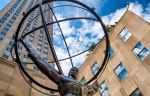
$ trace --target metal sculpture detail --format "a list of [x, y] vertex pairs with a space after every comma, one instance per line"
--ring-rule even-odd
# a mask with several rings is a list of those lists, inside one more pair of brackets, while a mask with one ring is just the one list
[[[95, 94], [98, 88], [98, 86], [95, 82], [94, 84], [89, 84], [96, 79], [97, 79], [98, 75], [103, 71], [106, 66], [109, 56], [108, 49], [109, 51], [109, 40], [108, 35], [105, 28], [104, 24], [98, 15], [94, 12], [93, 8], [91, 8], [84, 4], [78, 1], [74, 0], [46, 0], [39, 4], [34, 7], [28, 12], [25, 15], [19, 25], [16, 34], [15, 43], [16, 62], [18, 63], [20, 68], [25, 76], [29, 78], [32, 82], [44, 89], [53, 91], [58, 92], [63, 96], [93, 96], [93, 94]], [[105, 33], [106, 43], [106, 51], [105, 56], [103, 61], [102, 66], [99, 70], [94, 77], [93, 77], [87, 82], [83, 85], [78, 81], [76, 79], [76, 74], [78, 74], [78, 70], [76, 67], [72, 67], [72, 68], [70, 71], [68, 76], [61, 74], [62, 71], [60, 65], [59, 66], [59, 61], [57, 58], [57, 56], [53, 47], [52, 39], [48, 31], [48, 30], [47, 26], [50, 25], [57, 23], [59, 26], [59, 23], [65, 21], [69, 20], [73, 20], [74, 19], [84, 19], [96, 21], [100, 23]], [[45, 21], [44, 14], [43, 15], [42, 5], [45, 4], [56, 2], [60, 2], [58, 1], [62, 1], [71, 2], [80, 5], [84, 9], [88, 11], [96, 17], [94, 18], [72, 18], [61, 20], [57, 20], [53, 22], [47, 24]], [[41, 28], [44, 28], [45, 34], [46, 32], [47, 40], [48, 42], [53, 56], [59, 70], [59, 72], [46, 61], [44, 59], [33, 47], [29, 42], [24, 42], [24, 38], [28, 35], [37, 30]], [[45, 75], [52, 81], [58, 85], [58, 90], [56, 89], [49, 88], [45, 86], [42, 85], [31, 77], [26, 71], [23, 66], [19, 57], [18, 46], [18, 45], [20, 42], [22, 43], [28, 53], [29, 58], [31, 59], [41, 72]], [[25, 20], [28, 16], [30, 14], [37, 8], [39, 8], [41, 17], [42, 17], [42, 23], [43, 25], [38, 28], [36, 28], [33, 30], [25, 34], [19, 38], [19, 34], [21, 27], [22, 27]], [[52, 13], [53, 13], [53, 11], [51, 7], [49, 6]], [[69, 59], [73, 58], [69, 55]], [[69, 50], [68, 53], [69, 54]], [[80, 54], [82, 54], [81, 52]]]

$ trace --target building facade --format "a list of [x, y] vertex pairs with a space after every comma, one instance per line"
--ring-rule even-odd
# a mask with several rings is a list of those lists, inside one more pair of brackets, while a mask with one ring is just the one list
[[[5, 7], [0, 14], [1, 18], [0, 19], [0, 45], [2, 45], [0, 48], [0, 56], [9, 59], [11, 59], [11, 48], [12, 48], [14, 43], [15, 33], [17, 29], [18, 25], [25, 14], [35, 5], [39, 4], [42, 1], [38, 0], [13, 0]], [[39, 31], [34, 32], [25, 38], [25, 41], [28, 42], [28, 41], [32, 43], [37, 50], [38, 51], [43, 54], [46, 60], [50, 59], [51, 53], [49, 53], [48, 48], [48, 43], [46, 39], [47, 39], [45, 34], [43, 34], [44, 30], [43, 29], [37, 30]], [[39, 10], [35, 10], [29, 15], [25, 21], [24, 25], [22, 26], [26, 26], [26, 28], [24, 28], [24, 32], [22, 27], [21, 31], [23, 35], [23, 32], [26, 33], [38, 27], [42, 24], [41, 15], [40, 17], [40, 12]], [[42, 6], [43, 11], [45, 11], [44, 14], [44, 15], [46, 19], [46, 23], [49, 23], [52, 19], [51, 13], [46, 10], [48, 10], [48, 6]], [[48, 26], [49, 32], [52, 33], [52, 29], [53, 30], [51, 26]], [[23, 50], [23, 49], [21, 44], [19, 47], [20, 52], [21, 51]], [[20, 56], [23, 58], [25, 58], [25, 56]]]
[[[0, 13], [0, 63], [0, 67], [1, 65], [0, 72], [1, 76], [0, 81], [0, 96], [48, 96], [45, 94], [51, 94], [51, 92], [46, 90], [41, 89], [33, 84], [32, 85], [40, 91], [46, 93], [44, 94], [43, 94], [39, 92], [27, 84], [27, 83], [23, 78], [17, 65], [12, 59], [11, 54], [15, 57], [15, 54], [11, 51], [14, 46], [14, 41], [17, 28], [21, 20], [26, 13], [34, 6], [40, 3], [42, 1], [40, 0], [11, 0], [11, 1]], [[44, 30], [45, 29], [40, 29], [30, 34], [25, 38], [24, 42], [31, 42], [32, 44], [37, 50], [40, 54], [43, 54], [44, 59], [48, 61], [48, 60], [52, 61], [53, 59], [47, 40], [47, 38], [45, 34], [43, 34]], [[32, 63], [31, 60], [27, 59], [27, 53], [22, 44], [18, 45], [20, 54], [19, 53], [20, 58], [24, 64], [25, 67], [27, 71], [34, 79], [38, 81], [42, 84], [49, 87], [50, 86], [56, 89], [56, 85], [48, 80], [48, 78], [39, 72], [39, 71], [35, 65], [28, 63]], [[27, 26], [21, 29], [20, 33], [24, 34], [42, 25], [42, 22], [40, 13], [39, 9], [37, 9], [30, 14], [25, 21], [23, 26]], [[48, 10], [48, 6], [42, 6], [42, 10], [44, 11], [44, 15], [46, 19], [46, 23], [48, 23], [52, 20], [52, 16], [50, 12], [46, 11]], [[52, 26], [48, 26], [48, 30], [52, 35]], [[55, 94], [52, 95], [55, 96]]]
[[[103, 73], [104, 74], [101, 74], [97, 80], [97, 81], [99, 85], [99, 92], [94, 96], [150, 96], [150, 90], [149, 92], [150, 86], [150, 37], [149, 39], [150, 33], [150, 23], [149, 23], [145, 21], [141, 18], [129, 11], [127, 11], [114, 28], [112, 32], [109, 33], [109, 34], [111, 45], [110, 50], [109, 48], [110, 59], [106, 68]], [[93, 52], [89, 55], [84, 64], [81, 66], [80, 71], [78, 75], [79, 80], [82, 80], [83, 82], [87, 81], [91, 77], [98, 71], [101, 65], [103, 59], [104, 51], [105, 46], [105, 42], [104, 40], [98, 45], [97, 45]]]

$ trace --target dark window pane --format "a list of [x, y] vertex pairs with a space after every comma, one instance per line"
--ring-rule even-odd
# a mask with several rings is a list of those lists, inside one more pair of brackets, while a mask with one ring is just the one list
[[116, 70], [114, 70], [116, 74], [120, 80], [125, 80], [128, 74], [128, 73], [125, 67], [121, 62], [115, 69]]
[[137, 89], [136, 89], [132, 92], [130, 96], [144, 96], [139, 89], [138, 87]]

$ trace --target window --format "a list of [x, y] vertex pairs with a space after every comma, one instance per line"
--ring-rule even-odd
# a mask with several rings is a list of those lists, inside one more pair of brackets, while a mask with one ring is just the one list
[[121, 62], [115, 69], [116, 70], [114, 70], [116, 74], [120, 80], [125, 80], [128, 74], [128, 73], [125, 67]]
[[12, 45], [13, 47], [14, 41], [10, 41], [7, 47], [4, 52], [3, 57], [9, 58], [8, 57], [10, 56]]
[[7, 60], [9, 57], [10, 53], [5, 51], [5, 52], [2, 57], [6, 58]]
[[8, 22], [6, 26], [10, 28], [11, 28], [12, 25], [9, 23]]
[[92, 72], [93, 75], [97, 75], [95, 74], [99, 71], [100, 67], [99, 65], [95, 63], [96, 64], [93, 64], [91, 68]]
[[46, 42], [44, 42], [46, 46], [48, 46], [48, 42], [46, 37], [44, 41]]
[[3, 55], [3, 57], [8, 59], [10, 55], [10, 51], [11, 49], [9, 45], [4, 52]]
[[37, 48], [38, 52], [41, 52], [41, 48], [37, 47], [39, 48]]
[[42, 42], [43, 38], [39, 36], [38, 40]]
[[9, 30], [9, 29], [6, 25], [3, 30], [4, 32], [8, 32]]
[[99, 88], [101, 96], [110, 96], [109, 91], [108, 85], [107, 85], [105, 81], [103, 81], [99, 86]]
[[8, 17], [10, 16], [10, 13], [8, 11], [5, 16]]
[[48, 62], [48, 57], [44, 57], [43, 60], [46, 62]]
[[109, 47], [109, 54], [110, 60], [113, 56], [114, 51], [112, 47]]
[[26, 63], [28, 60], [26, 56], [24, 55], [23, 54], [23, 58], [22, 62]]
[[44, 47], [45, 48], [47, 49], [48, 45], [49, 44], [45, 42]]
[[10, 24], [13, 24], [13, 20], [11, 18], [9, 21]]
[[133, 52], [142, 62], [150, 53], [149, 49], [145, 48], [143, 44], [140, 42], [138, 42], [133, 49]]
[[2, 32], [0, 32], [0, 41], [3, 40], [4, 36], [4, 33]]
[[48, 52], [47, 48], [46, 50], [45, 48], [43, 51], [44, 54], [47, 54]]
[[40, 33], [39, 36], [42, 40], [43, 38], [43, 34]]
[[37, 45], [39, 46], [37, 47], [41, 47], [42, 45], [42, 41], [38, 41]]
[[16, 16], [14, 14], [13, 17], [10, 19], [16, 20]]
[[144, 96], [139, 89], [140, 88], [136, 88], [130, 95], [131, 96]]
[[34, 35], [32, 32], [30, 35], [33, 39]]
[[14, 40], [13, 40], [9, 42], [9, 46], [12, 47], [14, 44]]
[[33, 39], [30, 34], [29, 41], [30, 42], [34, 41], [33, 40]]
[[120, 32], [120, 37], [124, 42], [128, 42], [127, 41], [132, 35], [128, 30], [127, 28], [124, 28], [122, 32]]

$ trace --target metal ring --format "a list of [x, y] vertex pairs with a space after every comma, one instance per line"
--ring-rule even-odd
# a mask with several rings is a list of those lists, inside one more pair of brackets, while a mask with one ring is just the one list
[[[104, 24], [98, 15], [90, 8], [86, 5], [78, 1], [74, 1], [74, 0], [73, 1], [67, 0], [47, 0], [45, 1], [41, 4], [50, 3], [56, 1], [65, 1], [75, 3], [79, 5], [84, 7], [92, 13], [100, 23], [104, 31], [106, 40], [106, 47], [105, 56], [101, 67], [95, 76], [90, 79], [86, 84], [89, 84], [90, 83], [97, 78], [101, 71], [104, 67], [108, 57], [109, 57], [108, 50], [109, 52], [109, 39], [108, 34], [107, 32]], [[50, 90], [52, 89], [44, 86], [40, 86], [42, 85], [37, 82], [38, 81], [33, 80], [33, 78], [29, 76], [29, 75], [24, 69], [22, 65], [19, 57], [18, 52], [17, 44], [15, 44], [15, 51], [17, 59], [17, 63], [18, 62], [21, 69], [29, 79], [39, 86], [45, 89], [46, 89]], [[17, 43], [18, 41], [18, 36], [20, 29], [22, 25], [22, 24], [28, 15], [38, 7], [40, 6], [38, 5], [37, 5], [34, 7], [28, 12], [27, 13], [23, 19], [21, 21], [18, 27], [16, 34], [15, 42]], [[54, 90], [56, 89], [52, 90], [53, 91], [57, 91], [59, 90]]]
[[[97, 21], [93, 18], [87, 17], [76, 17], [74, 18], [69, 18], [61, 20], [58, 20], [59, 24], [61, 22], [72, 20], [83, 19]], [[23, 39], [30, 34], [36, 31], [37, 30], [41, 29], [43, 26], [39, 26], [39, 27], [32, 30], [27, 33], [26, 33], [20, 38]], [[75, 57], [84, 53], [88, 51], [90, 48], [77, 54], [71, 56], [71, 58]], [[68, 56], [67, 58], [60, 59], [56, 62], [67, 60], [65, 59], [69, 59], [69, 58]], [[58, 22], [50, 22], [52, 23], [48, 23], [47, 26], [50, 25], [57, 23]], [[49, 63], [56, 63], [53, 61], [49, 61]], [[31, 64], [33, 63], [25, 62]], [[99, 43], [99, 42], [98, 41], [98, 43]]]

